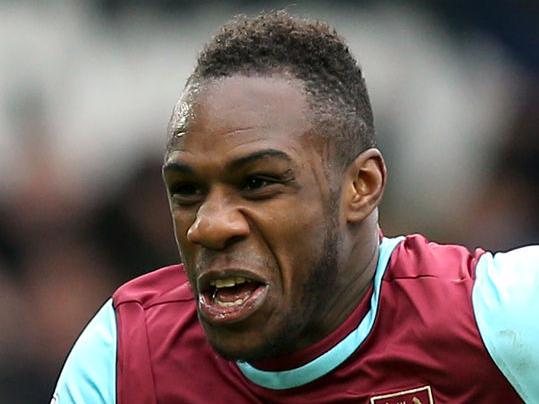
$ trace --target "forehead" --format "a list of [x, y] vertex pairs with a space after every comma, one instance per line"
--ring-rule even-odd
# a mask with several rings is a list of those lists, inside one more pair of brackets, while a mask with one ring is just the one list
[[262, 143], [268, 145], [288, 145], [314, 141], [311, 131], [311, 125], [308, 118], [309, 112], [308, 104], [300, 81], [282, 76], [268, 77], [235, 75], [234, 76], [203, 82], [191, 97], [182, 97], [171, 121], [181, 122], [169, 145], [169, 153], [196, 150], [208, 153], [225, 151], [219, 149], [223, 147], [230, 148], [245, 146], [254, 143]]

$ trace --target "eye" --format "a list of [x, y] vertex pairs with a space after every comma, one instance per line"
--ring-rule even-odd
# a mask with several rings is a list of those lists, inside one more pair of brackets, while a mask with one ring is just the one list
[[203, 197], [203, 191], [197, 184], [188, 182], [175, 184], [170, 188], [170, 195], [171, 199], [175, 204], [182, 205], [188, 205], [196, 203]]
[[245, 184], [245, 189], [248, 190], [257, 190], [265, 187], [274, 183], [275, 182], [270, 180], [270, 179], [258, 176], [253, 176], [248, 178]]
[[188, 183], [184, 184], [181, 184], [175, 187], [172, 193], [174, 194], [187, 195], [192, 195], [197, 193], [198, 191], [197, 187], [194, 184]]
[[258, 174], [246, 177], [241, 187], [241, 192], [244, 197], [251, 200], [267, 200], [277, 196], [283, 192], [285, 188], [285, 184], [283, 180], [277, 177], [266, 175]]

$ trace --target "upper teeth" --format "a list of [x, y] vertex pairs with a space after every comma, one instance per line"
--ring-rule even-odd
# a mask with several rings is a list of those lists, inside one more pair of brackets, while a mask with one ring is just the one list
[[210, 281], [210, 285], [215, 287], [218, 288], [222, 288], [233, 287], [239, 284], [246, 283], [244, 282], [248, 282], [251, 280], [248, 280], [243, 277], [228, 277], [230, 278], [226, 278], [214, 280]]

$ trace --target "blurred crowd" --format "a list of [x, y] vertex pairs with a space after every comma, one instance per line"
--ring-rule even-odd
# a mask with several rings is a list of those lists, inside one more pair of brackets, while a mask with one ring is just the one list
[[160, 178], [160, 157], [155, 156], [139, 163], [128, 180], [105, 198], [89, 203], [84, 191], [76, 193], [64, 187], [52, 171], [48, 159], [32, 151], [28, 157], [28, 180], [18, 192], [2, 200], [0, 206], [0, 319], [2, 325], [0, 337], [0, 402], [21, 403], [47, 402], [64, 357], [83, 326], [118, 285], [153, 268], [178, 262], [165, 194]]
[[[119, 284], [153, 269], [179, 261], [160, 172], [168, 115], [194, 62], [196, 51], [218, 26], [239, 11], [251, 13], [262, 9], [262, 2], [211, 2], [210, 6], [191, 1], [102, 0], [98, 1], [0, 2], [0, 33], [0, 49], [8, 50], [0, 58], [0, 316], [0, 403], [47, 403], [62, 363], [78, 333]], [[390, 167], [390, 182], [380, 217], [385, 234], [421, 232], [437, 241], [502, 250], [539, 241], [539, 64], [537, 36], [539, 8], [531, 2], [493, 1], [486, 11], [474, 2], [408, 2], [340, 1], [300, 3], [289, 8], [291, 12], [329, 20], [349, 41], [364, 68], [372, 98], [380, 144]], [[272, 3], [263, 9], [283, 7], [286, 3]]]

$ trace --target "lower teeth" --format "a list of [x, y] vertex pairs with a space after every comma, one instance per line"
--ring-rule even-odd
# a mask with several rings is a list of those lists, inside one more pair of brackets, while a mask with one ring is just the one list
[[219, 305], [223, 307], [231, 307], [237, 305], [241, 305], [239, 304], [243, 303], [244, 299], [238, 299], [232, 302], [224, 302], [217, 299], [217, 300], [214, 301]]

